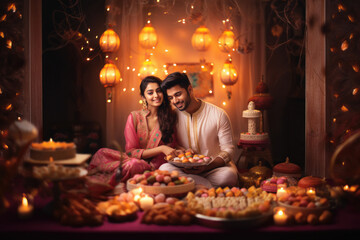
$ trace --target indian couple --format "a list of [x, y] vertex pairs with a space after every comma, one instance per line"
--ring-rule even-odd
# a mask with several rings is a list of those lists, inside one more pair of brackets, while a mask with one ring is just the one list
[[[136, 174], [140, 174], [147, 170], [152, 171], [156, 169], [171, 171], [176, 170], [182, 175], [192, 177], [196, 184], [209, 188], [213, 187], [238, 186], [238, 174], [237, 169], [232, 161], [235, 147], [233, 143], [232, 127], [228, 116], [224, 110], [210, 103], [202, 101], [194, 96], [193, 88], [186, 74], [175, 72], [168, 75], [163, 81], [156, 76], [149, 76], [143, 79], [140, 85], [140, 94], [143, 99], [143, 109], [131, 112], [128, 117], [124, 131], [126, 143], [125, 153], [108, 148], [101, 148], [93, 156], [88, 167], [88, 177], [114, 186], [120, 182], [125, 182]], [[176, 155], [184, 151], [189, 151], [211, 157], [213, 160], [210, 164], [190, 169], [179, 168], [167, 162], [164, 157], [169, 154]], [[171, 104], [176, 108], [171, 108]]]

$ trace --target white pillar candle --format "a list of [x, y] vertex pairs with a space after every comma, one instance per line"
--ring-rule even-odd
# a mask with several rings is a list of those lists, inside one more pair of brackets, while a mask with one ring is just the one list
[[286, 225], [288, 221], [288, 217], [284, 211], [282, 210], [280, 210], [276, 212], [273, 217], [274, 221], [276, 225]]
[[284, 187], [278, 187], [277, 190], [277, 194], [276, 192], [277, 199], [278, 199], [286, 194], [286, 191]]
[[141, 209], [145, 211], [152, 208], [152, 207], [154, 203], [154, 202], [153, 198], [146, 195], [144, 197], [140, 198], [139, 202], [140, 206]]

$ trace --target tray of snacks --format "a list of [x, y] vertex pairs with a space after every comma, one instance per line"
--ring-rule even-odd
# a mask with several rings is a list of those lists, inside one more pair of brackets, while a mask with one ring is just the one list
[[126, 186], [128, 191], [141, 187], [144, 193], [151, 194], [157, 194], [162, 193], [166, 195], [178, 195], [185, 194], [190, 191], [192, 191], [195, 187], [195, 183], [193, 179], [189, 177], [179, 176], [179, 171], [174, 171], [170, 172], [165, 170], [158, 170], [152, 171], [146, 171], [142, 174], [138, 174], [128, 180]]
[[278, 198], [277, 202], [279, 207], [284, 208], [287, 213], [295, 215], [300, 212], [306, 216], [310, 214], [313, 214], [317, 216], [321, 215], [324, 211], [330, 209], [331, 204], [328, 199], [324, 197], [320, 197], [313, 193], [309, 193], [306, 189], [294, 186], [286, 189], [287, 191], [285, 194]]
[[191, 152], [187, 152], [184, 154], [180, 154], [176, 156], [171, 155], [167, 155], [165, 158], [166, 161], [175, 166], [183, 168], [189, 168], [207, 165], [211, 163], [212, 162], [212, 158], [199, 154], [194, 154], [194, 156]]
[[260, 188], [251, 187], [248, 189], [244, 188], [240, 189], [235, 187], [231, 188], [225, 187], [227, 188], [207, 189], [202, 189], [198, 190], [194, 193], [190, 193], [186, 196], [187, 208], [196, 212], [196, 217], [199, 223], [203, 225], [216, 228], [255, 227], [265, 223], [270, 219], [273, 213], [273, 208], [275, 204], [273, 195], [268, 193]]
[[97, 207], [102, 214], [106, 216], [109, 220], [110, 221], [115, 222], [119, 222], [132, 221], [136, 219], [137, 219], [138, 206], [133, 202], [121, 201], [116, 198], [112, 198], [114, 199], [109, 199], [108, 201], [98, 202]]
[[50, 164], [46, 166], [34, 166], [32, 170], [33, 170], [33, 176], [38, 179], [49, 180], [54, 180], [52, 181], [61, 180], [67, 180], [79, 178], [84, 177], [86, 176], [88, 172], [85, 168], [81, 167], [69, 167], [61, 165], [55, 164]]
[[295, 186], [297, 185], [297, 181], [295, 178], [291, 177], [281, 176], [282, 177], [273, 176], [272, 177], [267, 179], [263, 181], [262, 182], [260, 186], [262, 189], [263, 190], [268, 192], [275, 193], [277, 192], [278, 186], [287, 186], [285, 187], [291, 186]]

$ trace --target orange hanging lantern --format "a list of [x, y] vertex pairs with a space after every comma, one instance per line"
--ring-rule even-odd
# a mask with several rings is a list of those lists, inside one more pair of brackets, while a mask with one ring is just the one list
[[152, 27], [151, 23], [147, 23], [146, 25], [141, 31], [139, 35], [139, 42], [142, 47], [146, 49], [150, 49], [156, 47], [156, 46], [158, 42], [158, 38], [154, 28]]
[[101, 36], [99, 42], [101, 49], [104, 52], [113, 52], [117, 51], [120, 45], [120, 39], [116, 32], [115, 31], [111, 29], [107, 29]]
[[230, 30], [225, 30], [221, 35], [218, 40], [218, 45], [221, 51], [224, 52], [229, 52], [234, 48], [235, 42], [235, 34]]
[[221, 71], [220, 77], [221, 81], [224, 85], [230, 86], [235, 84], [237, 82], [238, 78], [238, 76], [237, 71], [232, 63], [231, 59], [227, 59], [225, 62]]
[[157, 71], [157, 69], [153, 63], [152, 63], [150, 59], [146, 59], [143, 63], [140, 69], [139, 74], [140, 79], [143, 79], [148, 76], [152, 76], [156, 75]]
[[193, 48], [199, 51], [207, 51], [210, 46], [212, 40], [211, 37], [209, 29], [204, 26], [199, 26], [201, 27], [198, 27], [192, 36], [192, 44]]
[[108, 63], [106, 63], [100, 72], [100, 81], [104, 86], [105, 87], [112, 87], [116, 85], [120, 80], [121, 76], [119, 69], [116, 66], [116, 65], [110, 62]]
[[108, 61], [101, 70], [99, 75], [101, 84], [106, 88], [107, 102], [110, 103], [112, 102], [113, 88], [120, 80], [121, 82], [121, 75], [119, 70], [116, 66], [115, 64], [114, 64], [110, 61]]

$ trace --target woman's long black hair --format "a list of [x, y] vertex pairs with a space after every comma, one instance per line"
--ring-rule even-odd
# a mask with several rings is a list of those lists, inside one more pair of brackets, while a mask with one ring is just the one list
[[[157, 113], [158, 117], [159, 126], [162, 133], [162, 141], [165, 143], [169, 143], [173, 140], [172, 136], [174, 132], [175, 126], [177, 122], [177, 116], [174, 110], [172, 109], [166, 93], [161, 89], [163, 93], [164, 97], [162, 104], [160, 105]], [[140, 95], [145, 98], [144, 93], [146, 88], [149, 83], [157, 83], [160, 88], [162, 81], [160, 78], [153, 76], [147, 76], [141, 81], [140, 88]]]

